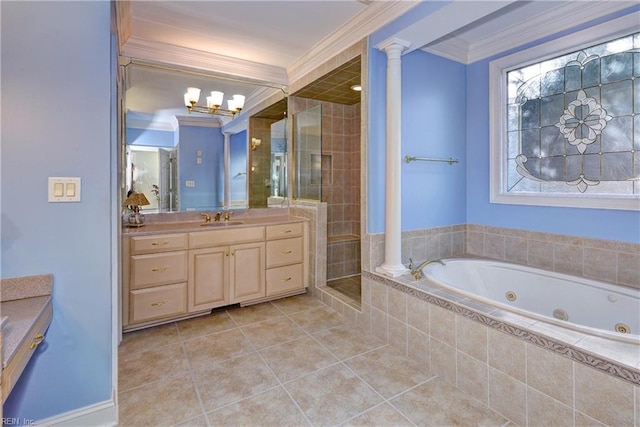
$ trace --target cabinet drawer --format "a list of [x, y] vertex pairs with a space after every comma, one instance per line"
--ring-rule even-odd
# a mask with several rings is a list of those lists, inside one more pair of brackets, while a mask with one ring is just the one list
[[284, 238], [288, 238], [302, 236], [304, 227], [304, 223], [292, 223], [288, 224], [271, 225], [266, 227], [266, 236], [268, 240]]
[[261, 226], [259, 227], [234, 228], [219, 230], [215, 230], [189, 233], [189, 248], [193, 249], [244, 243], [264, 240], [265, 232], [265, 227]]
[[303, 258], [303, 240], [300, 236], [299, 238], [276, 240], [267, 242], [267, 268], [275, 267], [302, 262]]
[[186, 233], [182, 233], [178, 234], [165, 234], [149, 236], [130, 237], [130, 253], [133, 255], [143, 253], [152, 253], [163, 252], [187, 249], [188, 237]]
[[304, 287], [303, 274], [303, 264], [300, 263], [283, 267], [268, 269], [266, 275], [266, 295], [269, 296], [276, 294], [303, 288]]
[[52, 320], [52, 306], [50, 302], [28, 332], [25, 339], [16, 350], [13, 356], [2, 371], [2, 401], [6, 400], [13, 387], [22, 373], [39, 344], [43, 342], [45, 338], [45, 334]]
[[188, 274], [187, 263], [187, 251], [144, 255], [136, 255], [131, 257], [131, 289], [137, 289], [166, 284], [187, 281]]
[[151, 288], [136, 290], [130, 292], [130, 323], [136, 323], [181, 315], [187, 313], [187, 283], [180, 283], [176, 284], [162, 286]]

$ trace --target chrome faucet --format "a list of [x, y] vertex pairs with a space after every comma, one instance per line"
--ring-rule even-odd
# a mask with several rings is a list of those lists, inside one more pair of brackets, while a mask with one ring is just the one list
[[211, 216], [209, 214], [205, 213], [201, 213], [200, 215], [205, 218], [205, 223], [210, 223], [211, 221]]
[[230, 216], [234, 213], [232, 212], [227, 211], [226, 213], [225, 211], [224, 217], [224, 221], [228, 221], [230, 220]]
[[428, 260], [425, 261], [417, 267], [413, 269], [413, 262], [410, 258], [410, 262], [409, 267], [411, 270], [411, 274], [414, 276], [415, 280], [418, 280], [425, 276], [424, 275], [422, 271], [423, 268], [432, 263], [438, 263], [442, 265], [446, 265], [445, 264], [442, 260], [438, 259]]

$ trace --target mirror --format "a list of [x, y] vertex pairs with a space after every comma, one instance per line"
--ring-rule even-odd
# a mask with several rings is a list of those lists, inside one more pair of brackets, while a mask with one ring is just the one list
[[[130, 61], [125, 67], [125, 87], [124, 104], [125, 118], [123, 199], [129, 191], [143, 192], [151, 204], [143, 209], [146, 213], [232, 209], [267, 206], [274, 187], [272, 183], [270, 143], [259, 149], [268, 152], [268, 161], [252, 168], [264, 175], [264, 179], [255, 174], [255, 179], [261, 181], [262, 187], [256, 190], [250, 185], [253, 174], [250, 166], [257, 157], [252, 155], [250, 124], [253, 120], [251, 105], [283, 91], [282, 86], [161, 65]], [[184, 95], [188, 86], [202, 89], [198, 105], [206, 105], [206, 96], [212, 91], [224, 91], [224, 104], [235, 94], [246, 96], [245, 109], [236, 119], [227, 115], [190, 112], [186, 109]], [[286, 99], [256, 114], [259, 119], [280, 120], [286, 115]], [[277, 163], [278, 173], [277, 186], [280, 203], [286, 199], [286, 162], [281, 159]], [[228, 167], [225, 171], [225, 156], [229, 157]], [[229, 133], [227, 146], [224, 133]], [[279, 138], [286, 140], [286, 131]], [[271, 141], [270, 135], [263, 139]]]

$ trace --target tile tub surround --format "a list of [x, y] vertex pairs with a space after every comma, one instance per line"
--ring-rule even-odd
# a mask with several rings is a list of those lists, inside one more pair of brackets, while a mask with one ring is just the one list
[[363, 313], [368, 313], [371, 334], [429, 369], [442, 378], [519, 425], [571, 425], [597, 421], [605, 425], [640, 425], [640, 418], [634, 406], [640, 392], [640, 348], [618, 343], [614, 345], [577, 333], [540, 325], [533, 321], [465, 299], [422, 281], [420, 290], [413, 287], [410, 276], [394, 280], [369, 272], [364, 272], [362, 281], [363, 291]]
[[146, 425], [235, 425], [242, 426], [265, 425], [281, 426], [370, 425], [398, 426], [427, 425], [508, 425], [507, 419], [382, 342], [345, 323], [340, 315], [311, 296], [303, 295], [246, 307], [214, 311], [212, 315], [168, 324], [125, 334], [119, 349], [119, 421], [121, 426]]

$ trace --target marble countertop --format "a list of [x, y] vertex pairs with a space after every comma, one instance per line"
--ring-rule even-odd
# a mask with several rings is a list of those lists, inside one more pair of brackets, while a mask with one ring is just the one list
[[206, 226], [203, 218], [196, 221], [171, 221], [161, 222], [149, 221], [142, 227], [131, 227], [123, 226], [122, 233], [124, 236], [179, 232], [194, 232], [247, 227], [265, 225], [274, 225], [298, 222], [307, 222], [308, 220], [304, 218], [287, 215], [269, 216], [239, 216], [236, 217], [232, 216], [228, 223], [224, 221], [216, 222], [213, 221]]

